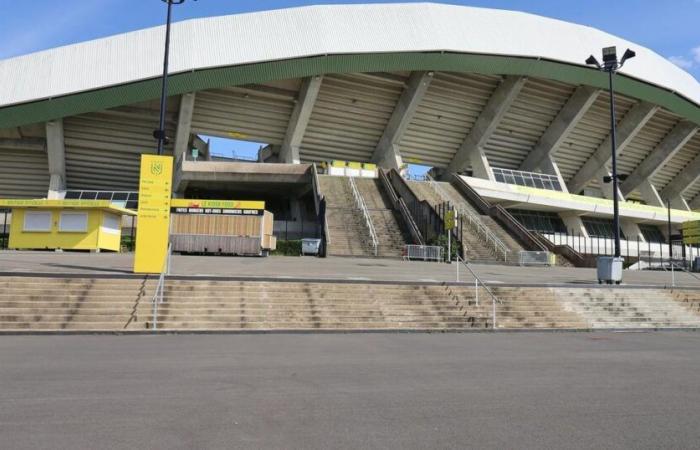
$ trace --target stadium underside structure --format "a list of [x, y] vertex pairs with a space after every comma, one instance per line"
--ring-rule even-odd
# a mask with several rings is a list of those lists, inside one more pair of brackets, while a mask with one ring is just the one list
[[[513, 211], [518, 218], [561, 223], [565, 230], [594, 236], [592, 229], [610, 227], [612, 190], [601, 180], [609, 174], [611, 162], [607, 75], [584, 65], [585, 57], [609, 45], [634, 48], [638, 54], [616, 78], [618, 171], [629, 176], [621, 183], [623, 232], [632, 239], [650, 240], [649, 226], [665, 234], [666, 204], [671, 202], [673, 224], [696, 218], [692, 210], [700, 206], [700, 82], [651, 51], [599, 30], [522, 13], [434, 4], [386, 5], [317, 6], [187, 21], [174, 25], [169, 105], [166, 117], [167, 153], [176, 157], [176, 187], [177, 194], [263, 196], [282, 210], [299, 208], [288, 204], [307, 197], [313, 180], [304, 165], [336, 160], [378, 164], [379, 168], [400, 170], [408, 164], [427, 166], [441, 176], [457, 174], [483, 198]], [[139, 158], [142, 153], [156, 153], [152, 131], [158, 126], [159, 68], [164, 31], [159, 27], [0, 61], [0, 144], [0, 198], [61, 197], [73, 191], [135, 192], [138, 188]], [[264, 144], [255, 163], [218, 157], [208, 150], [207, 137], [219, 137]]]

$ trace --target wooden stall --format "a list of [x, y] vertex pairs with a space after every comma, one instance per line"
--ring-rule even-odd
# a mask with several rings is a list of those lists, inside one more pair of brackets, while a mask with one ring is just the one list
[[171, 203], [171, 214], [170, 237], [173, 252], [223, 254], [246, 256], [265, 256], [276, 247], [276, 239], [273, 235], [273, 214], [264, 210], [265, 203], [257, 201], [232, 201], [173, 199]]

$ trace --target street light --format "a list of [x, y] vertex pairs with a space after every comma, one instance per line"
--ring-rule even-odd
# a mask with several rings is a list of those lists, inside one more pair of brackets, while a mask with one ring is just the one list
[[185, 0], [161, 0], [162, 2], [167, 3], [167, 13], [166, 32], [163, 70], [162, 81], [162, 86], [160, 108], [159, 127], [153, 133], [153, 137], [158, 140], [157, 152], [158, 156], [163, 154], [163, 146], [168, 142], [165, 133], [165, 117], [167, 105], [167, 93], [168, 73], [169, 53], [170, 35], [172, 11], [172, 5], [178, 5], [184, 3]]
[[613, 200], [613, 223], [615, 254], [616, 259], [621, 256], [620, 243], [619, 202], [618, 188], [619, 182], [624, 177], [617, 174], [616, 139], [616, 129], [615, 106], [613, 83], [613, 75], [624, 65], [626, 61], [632, 58], [637, 54], [633, 50], [627, 49], [620, 60], [617, 59], [616, 46], [603, 48], [602, 52], [603, 58], [602, 66], [593, 55], [586, 59], [586, 64], [595, 66], [597, 69], [608, 73], [609, 79], [610, 115], [611, 130], [612, 172], [611, 176], [606, 176], [603, 181], [607, 183], [612, 182]]
[[602, 64], [592, 55], [587, 58], [585, 62], [599, 70], [608, 73], [609, 83], [610, 111], [612, 166], [612, 174], [603, 178], [603, 182], [608, 183], [612, 182], [613, 202], [614, 257], [598, 258], [598, 280], [619, 284], [622, 278], [622, 264], [620, 240], [619, 195], [619, 181], [624, 177], [617, 174], [615, 103], [614, 99], [613, 76], [627, 61], [637, 55], [634, 51], [627, 49], [620, 60], [618, 60], [615, 46], [602, 48]]

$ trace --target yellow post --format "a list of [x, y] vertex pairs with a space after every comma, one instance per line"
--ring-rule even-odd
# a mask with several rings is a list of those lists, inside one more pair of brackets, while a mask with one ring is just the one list
[[141, 159], [139, 192], [138, 221], [134, 266], [134, 273], [160, 273], [163, 269], [167, 251], [169, 238], [169, 228], [172, 181], [173, 160], [172, 156], [142, 155]]

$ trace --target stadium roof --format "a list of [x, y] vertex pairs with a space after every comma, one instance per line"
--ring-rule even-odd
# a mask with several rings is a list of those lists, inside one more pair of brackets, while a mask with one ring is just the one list
[[[585, 66], [583, 61], [592, 53], [597, 55], [602, 47], [616, 45], [622, 51], [629, 46], [639, 55], [623, 68], [617, 87], [621, 93], [657, 104], [700, 124], [700, 83], [689, 74], [656, 53], [631, 42], [589, 27], [519, 12], [436, 4], [374, 4], [365, 5], [313, 6], [184, 21], [174, 25], [170, 68], [172, 73], [171, 94], [240, 84], [334, 72], [397, 70], [445, 70], [537, 76], [577, 84], [606, 87], [606, 75]], [[163, 27], [155, 27], [0, 61], [0, 128], [38, 122], [64, 116], [98, 110], [158, 97], [164, 35]]]

